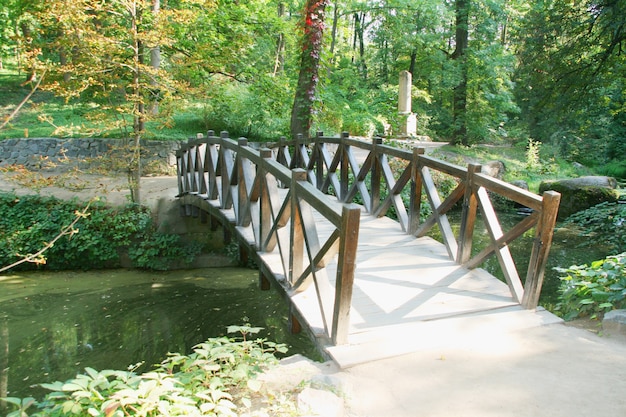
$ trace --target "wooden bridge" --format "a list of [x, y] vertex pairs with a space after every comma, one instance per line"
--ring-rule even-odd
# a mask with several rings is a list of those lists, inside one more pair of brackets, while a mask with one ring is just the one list
[[[481, 165], [461, 167], [426, 156], [424, 148], [405, 149], [384, 145], [380, 137], [367, 142], [347, 137], [324, 137], [321, 133], [309, 140], [281, 141], [256, 150], [244, 139], [232, 140], [225, 131], [218, 137], [211, 130], [206, 137], [193, 138], [177, 152], [179, 197], [183, 214], [202, 217], [238, 240], [242, 257], [252, 257], [259, 267], [261, 288], [268, 289], [273, 282], [291, 305], [291, 330], [307, 329], [321, 348], [343, 367], [408, 352], [442, 339], [459, 337], [459, 330], [477, 322], [484, 324], [499, 316], [507, 322], [543, 323], [551, 317], [536, 310], [561, 195], [552, 191], [540, 196], [481, 173]], [[535, 236], [525, 278], [521, 279], [508, 244], [534, 227]], [[509, 200], [532, 211], [507, 231], [502, 229], [491, 199]], [[478, 267], [489, 257], [496, 256], [506, 282], [501, 281]], [[491, 242], [487, 247], [473, 250], [474, 234], [487, 231]], [[454, 185], [445, 196], [436, 188], [433, 177], [451, 179]], [[460, 227], [453, 227], [446, 214], [462, 205]], [[426, 235], [434, 227], [439, 228], [440, 242]], [[485, 229], [475, 230], [479, 216]]]

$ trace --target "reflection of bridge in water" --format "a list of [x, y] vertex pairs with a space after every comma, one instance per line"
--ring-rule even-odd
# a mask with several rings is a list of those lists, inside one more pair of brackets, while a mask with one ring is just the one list
[[[342, 367], [408, 352], [461, 336], [463, 328], [488, 325], [495, 320], [506, 321], [508, 327], [535, 325], [551, 320], [553, 316], [536, 310], [560, 198], [559, 193], [547, 192], [541, 197], [481, 173], [481, 166], [473, 164], [464, 169], [426, 156], [423, 148], [405, 150], [383, 145], [379, 138], [368, 143], [346, 137], [330, 138], [319, 135], [311, 140], [282, 141], [256, 151], [243, 139], [237, 141], [209, 132], [208, 136], [192, 140], [178, 152], [179, 199], [184, 214], [198, 216], [216, 226], [222, 224], [225, 232], [238, 239], [242, 256], [251, 256], [260, 268], [260, 286], [266, 290], [273, 282], [291, 304], [293, 331], [302, 325], [315, 336], [317, 343]], [[506, 232], [501, 228], [490, 198], [495, 195], [532, 209], [532, 213]], [[535, 238], [525, 280], [521, 279], [507, 245], [533, 227]], [[492, 243], [482, 250], [471, 250], [476, 216], [481, 216]], [[478, 267], [490, 256], [497, 256], [506, 284]], [[445, 214], [462, 200], [461, 228], [455, 233]], [[432, 176], [454, 179], [456, 187], [442, 197]], [[435, 225], [439, 227], [442, 243], [425, 235]], [[430, 213], [425, 220], [419, 220], [422, 212]]]

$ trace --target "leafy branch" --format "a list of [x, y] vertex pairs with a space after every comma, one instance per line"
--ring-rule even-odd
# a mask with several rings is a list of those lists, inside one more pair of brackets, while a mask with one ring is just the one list
[[38, 88], [44, 78], [46, 74], [46, 70], [45, 69], [41, 76], [37, 81], [35, 85], [29, 93], [0, 126], [0, 130], [2, 130], [17, 114], [24, 105], [32, 96]]
[[56, 242], [64, 236], [69, 236], [70, 238], [79, 231], [75, 226], [77, 222], [89, 216], [88, 210], [91, 203], [90, 201], [83, 210], [76, 210], [74, 213], [75, 217], [73, 221], [62, 229], [51, 241], [46, 243], [40, 250], [33, 254], [23, 255], [17, 254], [23, 258], [9, 265], [0, 268], [0, 273], [8, 270], [27, 262], [41, 265], [46, 263], [46, 259], [43, 254], [48, 250], [53, 247]]

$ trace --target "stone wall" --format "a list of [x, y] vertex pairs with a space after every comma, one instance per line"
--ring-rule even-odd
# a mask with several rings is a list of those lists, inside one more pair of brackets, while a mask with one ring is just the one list
[[[8, 139], [0, 141], [0, 166], [15, 165], [21, 165], [33, 169], [40, 169], [46, 166], [46, 161], [56, 165], [64, 160], [79, 161], [85, 162], [91, 159], [106, 155], [116, 148], [121, 146], [125, 143], [118, 139], [84, 138], [69, 139], [47, 138], [22, 138], [20, 139]], [[176, 163], [175, 151], [186, 141], [142, 141], [142, 147], [144, 154], [144, 165], [154, 161], [166, 167], [175, 167]]]

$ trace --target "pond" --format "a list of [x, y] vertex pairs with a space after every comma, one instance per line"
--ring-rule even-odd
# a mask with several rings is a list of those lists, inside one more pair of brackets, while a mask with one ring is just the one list
[[[252, 325], [265, 327], [261, 337], [289, 345], [289, 354], [300, 353], [312, 358], [319, 358], [316, 348], [306, 335], [292, 335], [287, 331], [288, 311], [287, 304], [275, 290], [261, 291], [258, 287], [258, 271], [245, 268], [212, 268], [161, 272], [144, 272], [133, 270], [116, 270], [81, 272], [34, 272], [0, 276], [0, 396], [42, 396], [46, 391], [31, 386], [38, 383], [69, 379], [88, 366], [97, 369], [124, 369], [143, 360], [138, 372], [143, 372], [162, 360], [168, 352], [189, 353], [193, 346], [211, 337], [224, 335], [228, 325], [241, 324], [246, 316]], [[606, 249], [599, 244], [589, 245], [588, 239], [579, 237], [575, 231], [559, 226], [555, 232], [540, 303], [547, 306], [556, 303], [559, 278], [553, 267], [587, 263], [606, 257]], [[525, 275], [533, 233], [528, 233], [510, 245], [522, 280]], [[477, 223], [475, 251], [488, 243], [487, 231]], [[521, 219], [513, 212], [498, 215], [505, 230]], [[497, 276], [501, 275], [496, 258], [492, 257], [481, 266]], [[454, 212], [450, 217], [456, 224]]]
[[[549, 308], [558, 302], [558, 292], [560, 285], [559, 273], [553, 269], [558, 266], [566, 268], [574, 265], [590, 264], [594, 260], [602, 259], [610, 254], [609, 249], [599, 241], [590, 242], [589, 237], [580, 236], [579, 231], [559, 221], [555, 229], [546, 268], [540, 300], [540, 304]], [[523, 283], [526, 276], [530, 254], [535, 236], [533, 228], [508, 245]], [[478, 215], [475, 227], [472, 255], [476, 254], [490, 243], [490, 239], [480, 215]], [[512, 210], [497, 213], [503, 231], [508, 231], [521, 220], [525, 213]], [[505, 280], [496, 256], [490, 256], [480, 267], [486, 270], [503, 281]], [[453, 211], [448, 213], [451, 224], [456, 234], [460, 226], [461, 211]], [[428, 234], [441, 242], [440, 235], [436, 227]]]
[[58, 380], [64, 381], [83, 371], [88, 366], [97, 369], [124, 369], [141, 361], [146, 362], [136, 371], [143, 372], [166, 357], [168, 352], [190, 353], [193, 346], [211, 337], [225, 335], [227, 326], [242, 324], [246, 317], [252, 325], [266, 328], [259, 336], [289, 345], [289, 354], [301, 353], [312, 358], [318, 357], [315, 346], [305, 334], [293, 335], [288, 332], [287, 324], [288, 312], [287, 304], [276, 290], [260, 291], [258, 284], [258, 271], [244, 268], [211, 268], [162, 272], [145, 272], [133, 270], [115, 270], [80, 272], [34, 272], [0, 276], [0, 396], [24, 397], [33, 395], [39, 398], [46, 392], [30, 385]]

